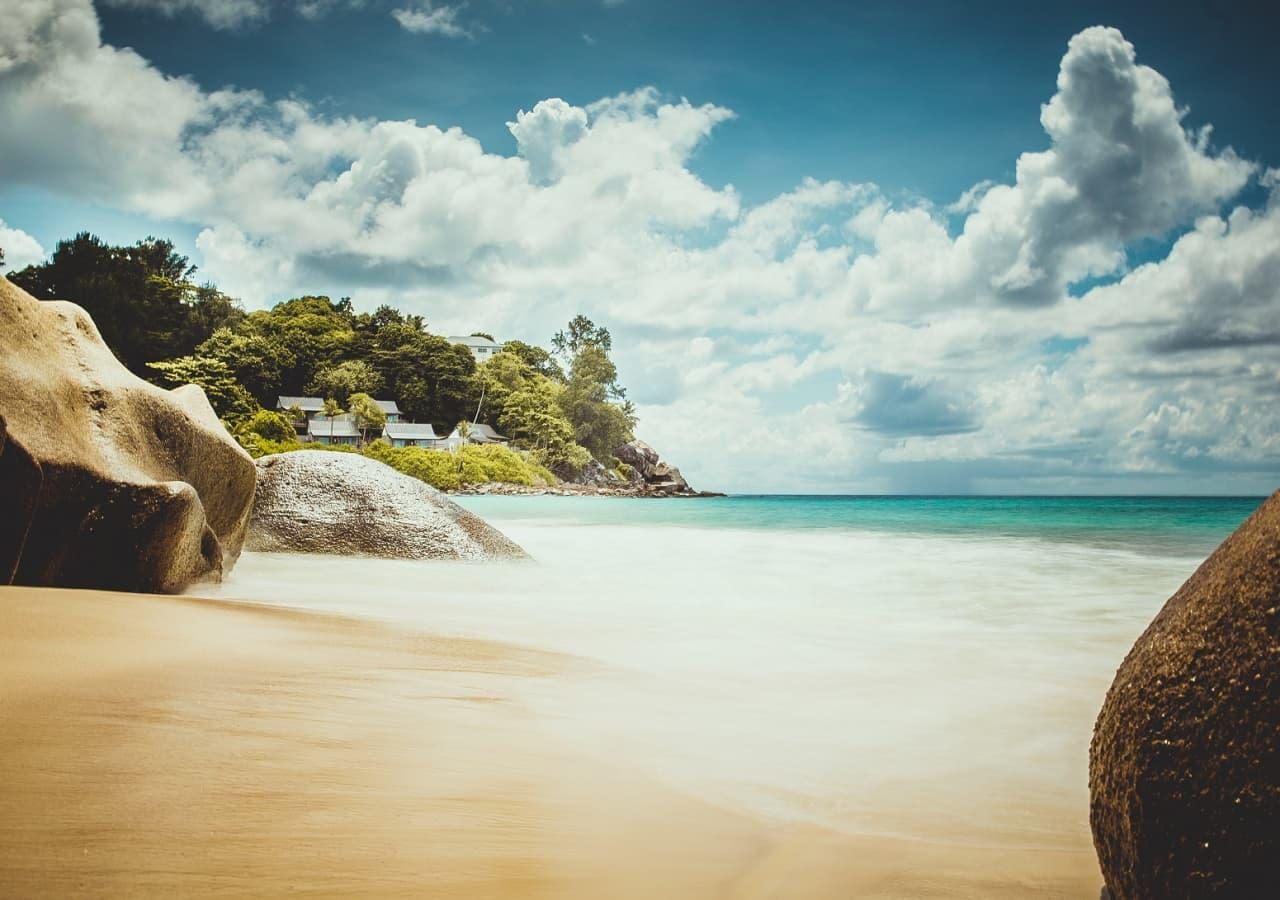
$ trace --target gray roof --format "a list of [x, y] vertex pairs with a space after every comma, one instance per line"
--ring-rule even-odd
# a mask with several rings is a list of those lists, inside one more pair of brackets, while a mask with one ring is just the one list
[[278, 396], [278, 404], [277, 409], [282, 410], [286, 410], [294, 406], [301, 408], [305, 412], [317, 412], [323, 409], [324, 402], [322, 398], [315, 397]]
[[479, 435], [490, 441], [507, 441], [508, 438], [498, 433], [495, 429], [488, 425], [483, 423], [472, 423], [470, 427], [473, 438]]
[[[475, 443], [495, 443], [508, 442], [508, 438], [500, 434], [489, 425], [482, 423], [468, 423], [468, 439]], [[456, 427], [450, 436], [460, 436], [459, 431]]]
[[392, 439], [438, 440], [439, 436], [435, 432], [431, 424], [388, 423], [384, 428], [384, 434], [387, 438]]
[[[308, 423], [308, 437], [359, 437], [359, 432], [351, 415], [344, 414], [331, 419], [321, 415], [313, 417]], [[329, 428], [332, 420], [332, 432]]]
[[[317, 397], [306, 397], [278, 396], [278, 410], [286, 410], [293, 406], [297, 406], [305, 412], [320, 412], [324, 406], [324, 399]], [[395, 400], [377, 400], [373, 401], [387, 414], [399, 415], [400, 411]]]

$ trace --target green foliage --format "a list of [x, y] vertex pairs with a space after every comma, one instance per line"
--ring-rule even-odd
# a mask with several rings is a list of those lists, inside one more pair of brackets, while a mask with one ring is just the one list
[[562, 383], [566, 380], [564, 372], [551, 353], [540, 347], [534, 346], [518, 340], [510, 340], [503, 344], [500, 353], [513, 355], [520, 359], [529, 369], [554, 381]]
[[405, 474], [412, 476], [442, 490], [454, 490], [464, 485], [500, 482], [530, 486], [555, 484], [555, 476], [532, 459], [501, 445], [466, 445], [456, 453], [419, 447], [395, 448], [383, 441], [375, 441], [366, 448], [365, 455], [378, 460]]
[[[274, 441], [263, 438], [252, 432], [238, 432], [233, 435], [243, 448], [255, 459], [267, 455], [295, 451], [303, 448], [296, 439], [289, 441]], [[316, 445], [305, 445], [311, 447]]]
[[127, 368], [144, 377], [156, 377], [147, 367], [148, 362], [189, 355], [218, 328], [239, 322], [245, 315], [234, 302], [211, 286], [198, 286], [191, 280], [196, 270], [185, 257], [176, 252], [171, 242], [150, 237], [131, 246], [111, 246], [85, 231], [68, 240], [59, 241], [49, 262], [31, 266], [10, 275], [10, 280], [39, 299], [61, 299], [76, 302], [89, 312], [108, 346]]
[[593, 458], [591, 453], [577, 443], [570, 443], [559, 448], [536, 449], [530, 455], [539, 464], [546, 467], [557, 476], [566, 480], [572, 480], [582, 473], [591, 462]]
[[297, 444], [295, 428], [284, 414], [278, 412], [264, 409], [256, 412], [245, 421], [242, 427], [243, 431], [255, 434], [264, 439], [270, 441]]
[[457, 454], [462, 458], [464, 483], [504, 482], [529, 486], [542, 481], [537, 472], [523, 456], [507, 447], [495, 444], [481, 445], [472, 444], [461, 447]]
[[369, 428], [382, 428], [386, 423], [386, 414], [367, 393], [357, 393], [351, 395], [348, 406], [355, 422], [356, 428], [360, 430], [362, 443], [366, 441]]
[[[510, 436], [513, 450], [477, 446], [451, 457], [459, 480], [515, 479], [577, 476], [593, 457], [610, 466], [612, 450], [632, 437], [635, 417], [610, 356], [613, 338], [607, 329], [578, 314], [552, 340], [553, 351], [511, 340], [479, 367], [468, 349], [428, 332], [425, 319], [383, 305], [371, 313], [354, 313], [350, 299], [308, 294], [247, 315], [213, 286], [193, 284], [194, 267], [167, 241], [150, 238], [131, 246], [115, 248], [86, 233], [59, 244], [49, 262], [14, 273], [12, 280], [38, 297], [76, 300], [91, 313], [109, 347], [132, 369], [164, 385], [199, 384], [233, 433], [255, 454], [296, 445], [288, 425], [306, 421], [300, 410], [289, 410], [286, 417], [257, 415], [262, 407], [274, 409], [278, 395], [317, 394], [326, 399], [326, 414], [333, 417], [348, 404], [364, 437], [369, 437], [386, 419], [371, 397], [396, 399], [406, 420], [432, 423], [441, 434], [474, 418]], [[350, 453], [350, 447], [325, 445], [325, 449]], [[422, 465], [440, 469], [438, 456]], [[520, 450], [510, 460], [500, 454]]]
[[259, 403], [265, 406], [273, 406], [285, 372], [297, 365], [294, 353], [277, 341], [258, 334], [242, 334], [224, 326], [216, 330], [197, 349], [198, 355], [219, 360], [227, 366], [238, 381], [246, 387]]
[[332, 444], [317, 442], [306, 442], [299, 445], [294, 449], [303, 450], [319, 450], [329, 452], [354, 453], [361, 453], [360, 449], [352, 445], [346, 444]]
[[153, 362], [148, 365], [163, 384], [172, 387], [191, 384], [201, 387], [218, 416], [234, 428], [260, 410], [258, 404], [245, 388], [235, 380], [230, 369], [221, 360], [196, 356], [187, 356], [163, 362]]
[[481, 390], [473, 377], [476, 370], [474, 358], [465, 347], [452, 345], [445, 337], [427, 334], [413, 323], [391, 322], [367, 338], [367, 360], [384, 380], [384, 391], [397, 401], [402, 412], [408, 419], [431, 423], [439, 430], [448, 430], [456, 420], [470, 417], [474, 412]]
[[322, 369], [333, 366], [350, 357], [356, 337], [349, 305], [335, 304], [326, 296], [307, 296], [282, 302], [269, 311], [257, 311], [247, 317], [239, 331], [247, 335], [255, 335], [272, 343], [286, 353], [289, 364], [282, 369], [275, 393], [291, 395], [303, 394], [305, 389]]
[[366, 450], [366, 455], [378, 460], [405, 474], [425, 482], [441, 490], [454, 490], [461, 486], [462, 480], [457, 459], [450, 452], [416, 447], [393, 448], [377, 441]]
[[634, 409], [629, 402], [614, 403], [626, 393], [617, 382], [616, 368], [603, 347], [587, 344], [575, 355], [568, 383], [560, 398], [562, 411], [574, 427], [574, 439], [598, 460], [608, 464], [614, 449], [632, 439], [635, 420]]
[[340, 403], [346, 403], [350, 397], [357, 394], [370, 395], [379, 391], [383, 384], [383, 378], [369, 363], [362, 360], [346, 360], [335, 364], [326, 365], [319, 370], [305, 389], [307, 393], [335, 399]]
[[558, 331], [551, 340], [553, 352], [564, 358], [573, 359], [583, 350], [589, 347], [597, 348], [607, 354], [612, 348], [612, 338], [607, 328], [595, 325], [592, 321], [580, 313], [570, 321], [566, 330]]

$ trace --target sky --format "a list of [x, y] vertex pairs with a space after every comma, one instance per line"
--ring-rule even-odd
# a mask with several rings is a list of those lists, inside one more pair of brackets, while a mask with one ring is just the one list
[[86, 229], [114, 242], [169, 236], [208, 279], [253, 309], [308, 292], [351, 297], [360, 310], [387, 303], [424, 315], [437, 333], [483, 331], [540, 344], [579, 311], [612, 330], [618, 369], [641, 418], [638, 432], [702, 488], [743, 492], [920, 493], [1266, 493], [1280, 486], [1280, 127], [1273, 113], [1280, 60], [1271, 47], [1279, 16], [1263, 4], [679, 2], [660, 0], [0, 0], [0, 244], [11, 268], [44, 258], [59, 240]]

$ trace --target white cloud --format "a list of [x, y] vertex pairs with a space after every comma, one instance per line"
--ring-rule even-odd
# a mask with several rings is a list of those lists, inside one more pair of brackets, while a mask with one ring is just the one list
[[[734, 186], [711, 184], [692, 168], [697, 150], [733, 113], [719, 106], [665, 98], [649, 88], [580, 106], [555, 98], [539, 101], [508, 123], [518, 154], [489, 154], [467, 133], [413, 122], [324, 117], [298, 101], [271, 101], [250, 90], [207, 91], [160, 73], [137, 54], [101, 44], [89, 0], [23, 0], [0, 35], [0, 178], [198, 226], [202, 273], [253, 305], [304, 292], [350, 293], [361, 306], [388, 301], [424, 312], [439, 330], [476, 328], [538, 342], [579, 310], [613, 328], [621, 371], [641, 405], [642, 433], [704, 485], [740, 489], [1085, 488], [1258, 489], [1280, 472], [1280, 295], [1280, 209], [1220, 211], [1255, 169], [1209, 143], [1207, 130], [1187, 131], [1169, 86], [1114, 29], [1087, 29], [1069, 43], [1055, 93], [1040, 111], [1049, 149], [1021, 155], [1012, 184], [978, 184], [950, 207], [895, 203], [870, 184], [808, 181], [759, 205], [744, 206]], [[1186, 230], [1164, 259], [1125, 273], [1125, 244]], [[1102, 273], [1116, 282], [1069, 298], [1071, 284]], [[797, 467], [796, 438], [803, 435], [803, 472]], [[1259, 179], [1274, 193], [1276, 175]]]
[[286, 9], [305, 18], [317, 18], [336, 8], [360, 8], [367, 0], [99, 0], [107, 6], [152, 11], [171, 18], [181, 15], [195, 15], [215, 29], [236, 29], [257, 26], [269, 20], [276, 9]]
[[420, 5], [395, 9], [391, 14], [401, 27], [410, 32], [424, 34], [436, 34], [448, 37], [469, 37], [472, 33], [457, 20], [462, 7], [445, 5], [436, 6], [429, 0], [422, 0]]
[[8, 227], [2, 218], [0, 220], [0, 248], [3, 252], [3, 266], [0, 270], [4, 272], [21, 269], [28, 265], [43, 261], [48, 255], [36, 239], [22, 230]]

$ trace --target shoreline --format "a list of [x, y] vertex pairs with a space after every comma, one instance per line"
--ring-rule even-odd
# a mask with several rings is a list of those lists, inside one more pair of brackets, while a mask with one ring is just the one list
[[595, 496], [640, 499], [694, 499], [727, 497], [726, 493], [703, 491], [674, 491], [632, 486], [618, 487], [576, 484], [565, 482], [552, 486], [529, 486], [503, 482], [488, 482], [483, 484], [467, 485], [444, 492], [451, 496]]
[[1027, 841], [965, 843], [965, 834], [932, 840], [849, 834], [760, 818], [709, 804], [649, 779], [626, 756], [576, 742], [521, 700], [527, 689], [556, 692], [566, 680], [589, 677], [599, 664], [553, 652], [483, 640], [441, 637], [366, 621], [224, 600], [0, 587], [0, 629], [7, 650], [0, 662], [0, 706], [7, 722], [0, 744], [6, 786], [0, 796], [0, 893], [18, 895], [224, 895], [300, 893], [459, 897], [827, 897], [831, 896], [1096, 897], [1101, 882], [1089, 846], [1029, 850]]

